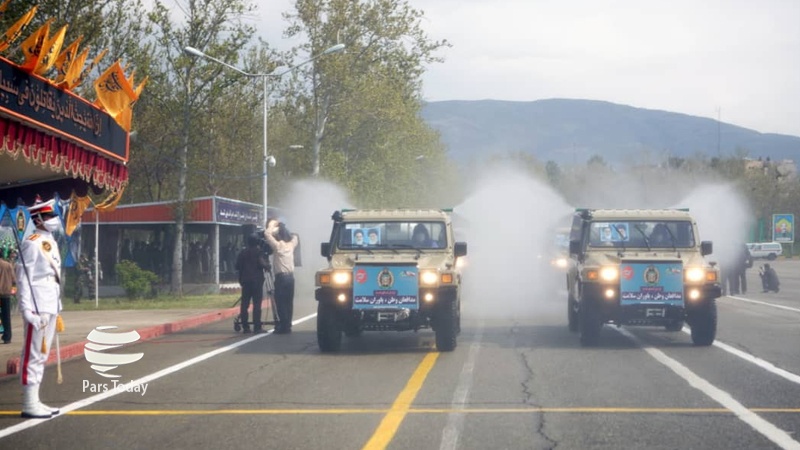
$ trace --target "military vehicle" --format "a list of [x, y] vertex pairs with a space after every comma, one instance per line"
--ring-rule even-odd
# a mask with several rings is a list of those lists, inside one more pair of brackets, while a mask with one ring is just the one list
[[662, 326], [669, 331], [680, 331], [685, 323], [689, 325], [693, 344], [700, 346], [710, 346], [715, 339], [717, 324], [716, 299], [721, 296], [719, 267], [706, 261], [705, 256], [712, 253], [712, 242], [699, 240], [698, 227], [687, 209], [625, 210], [580, 209], [575, 212], [569, 238], [569, 250], [571, 262], [567, 275], [568, 300], [567, 307], [569, 330], [579, 333], [581, 344], [587, 346], [597, 344], [603, 324], [649, 326]]
[[435, 333], [436, 345], [439, 351], [451, 351], [456, 347], [460, 324], [461, 275], [458, 260], [467, 254], [467, 245], [463, 242], [455, 242], [450, 210], [387, 209], [383, 210], [341, 210], [332, 215], [333, 224], [330, 240], [321, 244], [321, 255], [329, 260], [328, 267], [316, 273], [315, 297], [318, 302], [317, 329], [318, 346], [322, 352], [334, 352], [340, 350], [343, 334], [349, 337], [359, 336], [365, 331], [415, 331], [431, 327]]

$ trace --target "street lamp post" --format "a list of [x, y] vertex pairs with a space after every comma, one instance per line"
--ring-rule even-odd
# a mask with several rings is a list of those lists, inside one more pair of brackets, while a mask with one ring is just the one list
[[263, 221], [266, 221], [268, 214], [268, 166], [275, 166], [276, 162], [275, 157], [268, 155], [268, 131], [267, 124], [269, 104], [268, 99], [268, 78], [273, 77], [281, 78], [280, 77], [325, 55], [339, 52], [345, 49], [345, 44], [337, 44], [300, 63], [282, 70], [276, 69], [270, 73], [255, 74], [246, 72], [238, 68], [223, 61], [208, 55], [201, 51], [193, 47], [188, 46], [184, 48], [185, 52], [192, 56], [205, 58], [212, 61], [220, 64], [249, 78], [261, 78], [263, 82], [263, 175], [263, 201], [262, 205], [263, 211]]

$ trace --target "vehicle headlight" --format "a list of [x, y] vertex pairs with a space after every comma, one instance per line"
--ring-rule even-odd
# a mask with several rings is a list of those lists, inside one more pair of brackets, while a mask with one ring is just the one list
[[704, 268], [698, 267], [691, 267], [685, 269], [685, 282], [701, 282], [705, 280], [706, 276], [706, 272]]
[[606, 281], [616, 281], [619, 277], [619, 271], [618, 267], [614, 266], [607, 266], [601, 268], [599, 274], [601, 280]]
[[439, 274], [435, 271], [428, 270], [420, 272], [420, 285], [433, 286], [437, 284], [439, 280]]
[[332, 275], [332, 284], [338, 286], [345, 286], [350, 284], [352, 277], [351, 272], [347, 271], [335, 271]]
[[338, 270], [338, 271], [318, 273], [317, 277], [319, 286], [323, 286], [346, 287], [350, 285], [352, 281], [352, 275], [350, 271], [344, 271]]
[[555, 267], [561, 269], [566, 269], [568, 265], [567, 258], [561, 257], [553, 260], [552, 260], [551, 264]]

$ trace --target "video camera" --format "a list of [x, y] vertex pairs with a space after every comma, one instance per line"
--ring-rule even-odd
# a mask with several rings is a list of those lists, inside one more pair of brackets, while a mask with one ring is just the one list
[[271, 255], [273, 252], [272, 248], [264, 237], [265, 229], [261, 227], [257, 227], [253, 233], [248, 238], [255, 242], [257, 247], [261, 251], [267, 256]]

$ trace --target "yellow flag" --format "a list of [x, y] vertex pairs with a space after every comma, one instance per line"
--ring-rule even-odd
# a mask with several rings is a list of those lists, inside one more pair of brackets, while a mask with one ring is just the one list
[[73, 88], [79, 85], [86, 79], [93, 69], [106, 53], [109, 50], [105, 49], [97, 55], [95, 57], [90, 64], [83, 69], [79, 76], [74, 82]]
[[123, 111], [130, 108], [130, 104], [135, 100], [135, 94], [126, 77], [119, 62], [118, 60], [112, 65], [94, 82], [95, 91], [98, 99], [109, 114], [116, 117]]
[[34, 71], [38, 75], [42, 76], [53, 67], [57, 57], [61, 51], [68, 26], [64, 25], [50, 38], [46, 40]]
[[52, 17], [43, 25], [22, 42], [21, 49], [24, 55], [25, 59], [21, 65], [20, 63], [20, 68], [29, 72], [34, 70], [38, 63], [43, 47], [49, 36], [49, 28], [54, 19]]
[[0, 6], [0, 19], [4, 18], [5, 12], [11, 0], [7, 0], [1, 5]]
[[[149, 77], [146, 77], [134, 90], [135, 95], [134, 100], [130, 103], [128, 108], [120, 112], [120, 114], [114, 118], [120, 126], [124, 129], [129, 132], [132, 128], [132, 115], [133, 107], [136, 102], [140, 96], [147, 81], [148, 81]], [[132, 79], [129, 77], [129, 81]]]
[[77, 86], [86, 60], [88, 58], [89, 48], [85, 48], [73, 61], [72, 60], [66, 70], [66, 73], [63, 80], [58, 85], [63, 88], [70, 90]]
[[16, 41], [23, 32], [34, 16], [38, 8], [38, 5], [36, 5], [19, 19], [7, 30], [0, 41], [0, 52], [5, 51], [12, 44]]
[[92, 200], [87, 196], [79, 197], [73, 193], [66, 219], [66, 226], [65, 231], [67, 236], [71, 236], [74, 231], [80, 223], [82, 215]]
[[64, 82], [71, 66], [71, 65], [75, 60], [79, 46], [83, 36], [81, 35], [76, 39], [65, 49], [61, 52], [56, 60], [54, 65], [57, 72], [56, 77], [53, 82], [58, 85]]
[[110, 193], [108, 197], [101, 201], [101, 203], [95, 205], [95, 210], [99, 212], [106, 212], [114, 210], [121, 199], [125, 189], [123, 187], [118, 190]]

